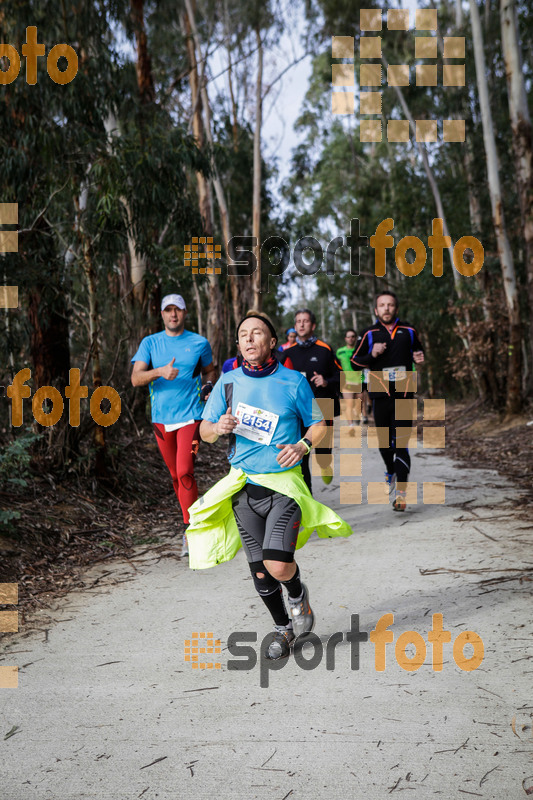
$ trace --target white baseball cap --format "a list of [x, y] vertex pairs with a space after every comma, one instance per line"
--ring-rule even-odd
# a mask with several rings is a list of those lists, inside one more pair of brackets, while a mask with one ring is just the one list
[[186, 309], [186, 304], [182, 296], [178, 294], [169, 294], [164, 297], [161, 303], [161, 311], [165, 310], [166, 307], [170, 305], [174, 305], [182, 310]]

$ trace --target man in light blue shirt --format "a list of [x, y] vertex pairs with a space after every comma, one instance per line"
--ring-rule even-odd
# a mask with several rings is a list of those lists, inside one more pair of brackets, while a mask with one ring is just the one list
[[[133, 386], [149, 386], [152, 422], [157, 443], [172, 477], [175, 492], [181, 507], [185, 524], [189, 522], [188, 509], [199, 496], [194, 475], [194, 463], [199, 444], [199, 428], [204, 405], [202, 401], [206, 392], [202, 389], [201, 376], [205, 376], [207, 389], [216, 377], [210, 344], [204, 337], [185, 329], [186, 305], [182, 295], [171, 294], [164, 297], [161, 306], [164, 331], [143, 338], [132, 360], [134, 364], [131, 379]], [[186, 540], [184, 535], [182, 555], [187, 553]]]

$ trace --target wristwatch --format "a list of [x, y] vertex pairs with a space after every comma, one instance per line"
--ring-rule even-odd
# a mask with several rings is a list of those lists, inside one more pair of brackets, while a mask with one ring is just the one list
[[209, 396], [213, 388], [213, 385], [211, 381], [207, 381], [201, 388], [200, 395], [200, 400], [204, 401], [204, 403]]
[[306, 454], [307, 456], [310, 452], [313, 446], [311, 440], [308, 438], [302, 438], [300, 441], [305, 444], [307, 448], [307, 452]]

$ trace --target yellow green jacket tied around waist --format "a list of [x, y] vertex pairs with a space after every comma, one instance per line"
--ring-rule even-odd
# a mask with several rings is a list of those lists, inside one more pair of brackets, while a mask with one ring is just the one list
[[[241, 542], [232, 508], [232, 498], [246, 483], [248, 476], [242, 469], [236, 469], [232, 467], [227, 475], [219, 481], [189, 508], [190, 524], [186, 531], [189, 545], [189, 566], [194, 569], [201, 569], [210, 567], [233, 558], [241, 546]], [[302, 517], [296, 548], [298, 549], [305, 544], [315, 529], [320, 538], [343, 536], [347, 537], [353, 533], [352, 528], [331, 509], [315, 500], [311, 495], [303, 479], [300, 465], [289, 470], [277, 473], [255, 474], [250, 476], [253, 482], [290, 497], [300, 506]]]

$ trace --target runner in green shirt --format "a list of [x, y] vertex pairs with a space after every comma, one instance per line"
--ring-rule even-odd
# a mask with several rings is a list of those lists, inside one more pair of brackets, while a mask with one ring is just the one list
[[[355, 425], [359, 423], [359, 418], [361, 415], [364, 388], [362, 382], [362, 371], [354, 371], [353, 366], [350, 361], [354, 351], [357, 335], [354, 329], [347, 329], [345, 332], [345, 345], [336, 351], [336, 355], [342, 367], [343, 373], [341, 377], [341, 382], [342, 396], [346, 403], [346, 419], [348, 420], [350, 428], [350, 435], [353, 435]], [[354, 401], [358, 400], [358, 407], [356, 410], [357, 420], [354, 419]], [[362, 421], [365, 425], [368, 421], [367, 416], [363, 416]]]

